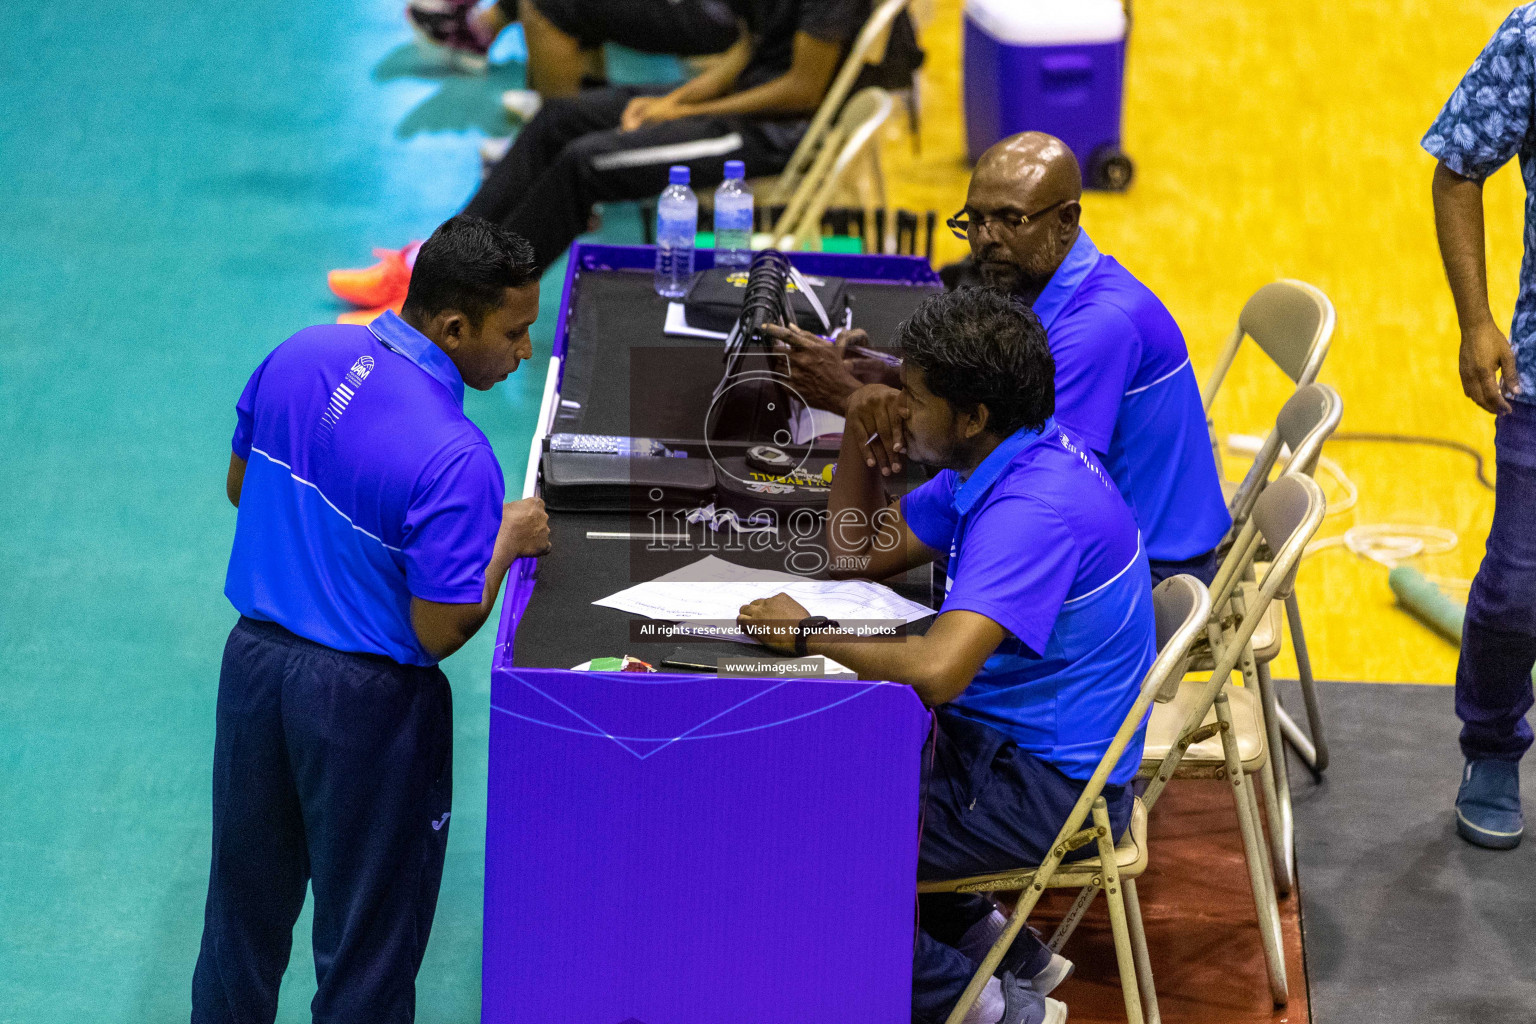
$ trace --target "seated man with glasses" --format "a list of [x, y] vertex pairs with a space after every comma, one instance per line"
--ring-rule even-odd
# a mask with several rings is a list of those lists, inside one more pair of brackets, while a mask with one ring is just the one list
[[[982, 282], [1029, 303], [1045, 328], [1054, 360], [1057, 419], [1087, 443], [1101, 459], [1136, 516], [1145, 542], [1154, 583], [1180, 572], [1211, 582], [1218, 566], [1216, 548], [1231, 526], [1211, 448], [1197, 382], [1180, 329], [1158, 298], [1111, 257], [1100, 253], [1080, 226], [1081, 172], [1071, 150], [1053, 136], [1029, 131], [998, 143], [982, 156], [971, 179], [965, 208], [947, 223], [958, 236], [966, 238]], [[793, 329], [775, 335], [790, 346], [793, 385], [809, 402], [843, 413], [849, 395], [870, 377], [863, 365], [842, 358], [847, 346], [830, 346]], [[884, 472], [896, 472], [904, 452], [877, 439], [870, 451]]]

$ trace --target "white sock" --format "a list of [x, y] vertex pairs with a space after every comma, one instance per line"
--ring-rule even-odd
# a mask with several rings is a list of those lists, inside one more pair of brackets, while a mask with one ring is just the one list
[[996, 1024], [1001, 1020], [1006, 1007], [999, 980], [995, 977], [989, 979], [981, 995], [964, 1018], [964, 1024]]

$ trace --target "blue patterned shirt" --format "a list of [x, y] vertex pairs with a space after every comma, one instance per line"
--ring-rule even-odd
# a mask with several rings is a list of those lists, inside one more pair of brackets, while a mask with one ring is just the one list
[[1533, 93], [1536, 89], [1536, 4], [1527, 4], [1513, 10], [1472, 65], [1421, 142], [1425, 149], [1459, 175], [1481, 181], [1518, 154], [1527, 193], [1523, 260], [1518, 297], [1509, 338], [1516, 357], [1520, 390], [1515, 399], [1536, 404], [1536, 132]]

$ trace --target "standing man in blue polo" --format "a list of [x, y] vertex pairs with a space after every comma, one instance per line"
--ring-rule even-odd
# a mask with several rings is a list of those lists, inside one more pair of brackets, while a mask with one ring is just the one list
[[[1080, 226], [1081, 172], [1071, 150], [1054, 136], [1028, 131], [997, 143], [982, 156], [973, 173], [964, 209], [949, 224], [958, 236], [966, 238], [983, 282], [1029, 303], [1045, 328], [1056, 367], [1056, 416], [1098, 454], [1132, 509], [1143, 534], [1154, 583], [1180, 572], [1211, 582], [1218, 567], [1217, 546], [1231, 528], [1194, 372], [1179, 326], [1155, 295], [1111, 257], [1101, 253]], [[844, 400], [860, 383], [829, 347], [778, 334], [793, 346], [790, 364], [795, 385], [811, 402]], [[899, 468], [899, 451], [877, 445], [877, 458], [892, 472]]]
[[528, 331], [538, 312], [538, 281], [529, 243], [486, 222], [460, 216], [444, 223], [422, 247], [401, 316], [387, 313], [370, 326], [323, 326], [302, 330], [266, 356], [239, 399], [226, 488], [239, 513], [225, 592], [242, 616], [230, 634], [221, 669], [214, 759], [212, 858], [201, 951], [193, 978], [193, 1024], [271, 1023], [307, 885], [314, 885], [315, 1021], [383, 1024], [414, 1020], [416, 977], [430, 932], [443, 866], [451, 804], [451, 694], [438, 663], [468, 641], [487, 619], [512, 560], [548, 550], [548, 521], [537, 499], [505, 504], [502, 472], [487, 439], [463, 414], [464, 387], [487, 391], [532, 356]]
[[[826, 624], [783, 593], [742, 607], [740, 625], [772, 648], [828, 655], [866, 678], [906, 683], [936, 712], [935, 754], [924, 779], [925, 815], [918, 870], [922, 878], [962, 877], [1041, 861], [1130, 709], [1155, 655], [1155, 632], [1147, 563], [1131, 512], [1094, 454], [1054, 417], [1053, 362], [1040, 321], [1021, 301], [991, 289], [968, 289], [927, 298], [901, 328], [902, 390], [871, 383], [853, 395], [828, 508], [828, 552], [843, 574], [879, 580], [935, 560], [945, 568], [945, 598], [928, 633], [889, 643], [840, 640], [813, 632]], [[921, 898], [912, 1013], [914, 1024], [939, 1024], [947, 1018], [1004, 923], [988, 901], [975, 896], [934, 895]], [[1059, 1024], [1067, 1018], [1064, 1004], [1046, 997], [1070, 972], [1071, 964], [1023, 930], [966, 1020], [971, 1024]], [[890, 502], [865, 438], [904, 436], [910, 459], [942, 471], [897, 502]], [[1129, 822], [1142, 747], [1138, 736], [1113, 770], [1103, 793], [1117, 837]]]
[[[1455, 690], [1455, 709], [1463, 724], [1459, 744], [1466, 760], [1456, 804], [1458, 834], [1473, 844], [1498, 850], [1516, 847], [1523, 833], [1518, 766], [1534, 737], [1526, 716], [1533, 704], [1532, 669], [1536, 662], [1536, 129], [1536, 5], [1526, 4], [1510, 13], [1463, 79], [1422, 141], [1425, 149], [1438, 159], [1432, 189], [1438, 239], [1460, 326], [1460, 379], [1465, 395], [1496, 419], [1497, 488], [1494, 515], [1485, 554], [1468, 597]], [[1512, 326], [1507, 337], [1494, 321], [1489, 306], [1485, 259], [1483, 189], [1485, 178], [1518, 155], [1526, 188], [1524, 261]]]

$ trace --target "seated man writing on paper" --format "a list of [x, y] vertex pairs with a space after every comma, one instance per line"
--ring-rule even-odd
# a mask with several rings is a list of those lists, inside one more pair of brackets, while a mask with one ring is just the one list
[[[1096, 452], [1129, 504], [1144, 535], [1153, 583], [1185, 571], [1209, 583], [1218, 569], [1217, 546], [1231, 526], [1211, 448], [1198, 385], [1180, 328], [1159, 298], [1112, 257], [1101, 253], [1080, 226], [1082, 181], [1078, 164], [1069, 147], [1051, 135], [1028, 131], [997, 143], [982, 156], [973, 173], [964, 208], [949, 224], [968, 244], [982, 281], [1031, 305], [1047, 332], [1054, 361], [1057, 419]], [[792, 384], [807, 400], [835, 412], [869, 374], [841, 351], [801, 332], [787, 331], [775, 335], [790, 345]], [[882, 461], [894, 451], [877, 451]]]
[[[842, 639], [783, 593], [743, 607], [738, 623], [769, 647], [827, 655], [870, 679], [904, 682], [937, 711], [936, 753], [925, 783], [926, 814], [919, 869], [923, 877], [956, 877], [1040, 862], [1126, 714], [1156, 653], [1147, 563], [1131, 512], [1094, 454], [1053, 418], [1055, 369], [1040, 321], [1022, 302], [998, 291], [969, 289], [928, 298], [899, 329], [904, 361], [901, 390], [870, 383], [853, 394], [828, 510], [828, 553], [845, 574], [881, 579], [936, 559], [946, 568], [944, 604], [925, 636], [878, 642]], [[974, 896], [923, 896], [914, 976], [913, 1021], [944, 1021], [1003, 924], [989, 902]], [[1071, 967], [1024, 930], [967, 1020], [988, 1024], [1055, 1024], [1065, 1019], [1065, 1005], [1045, 998]], [[872, 444], [881, 443], [941, 472], [897, 502], [888, 502]], [[1130, 821], [1132, 780], [1142, 754], [1138, 737], [1103, 791], [1117, 835]]]

